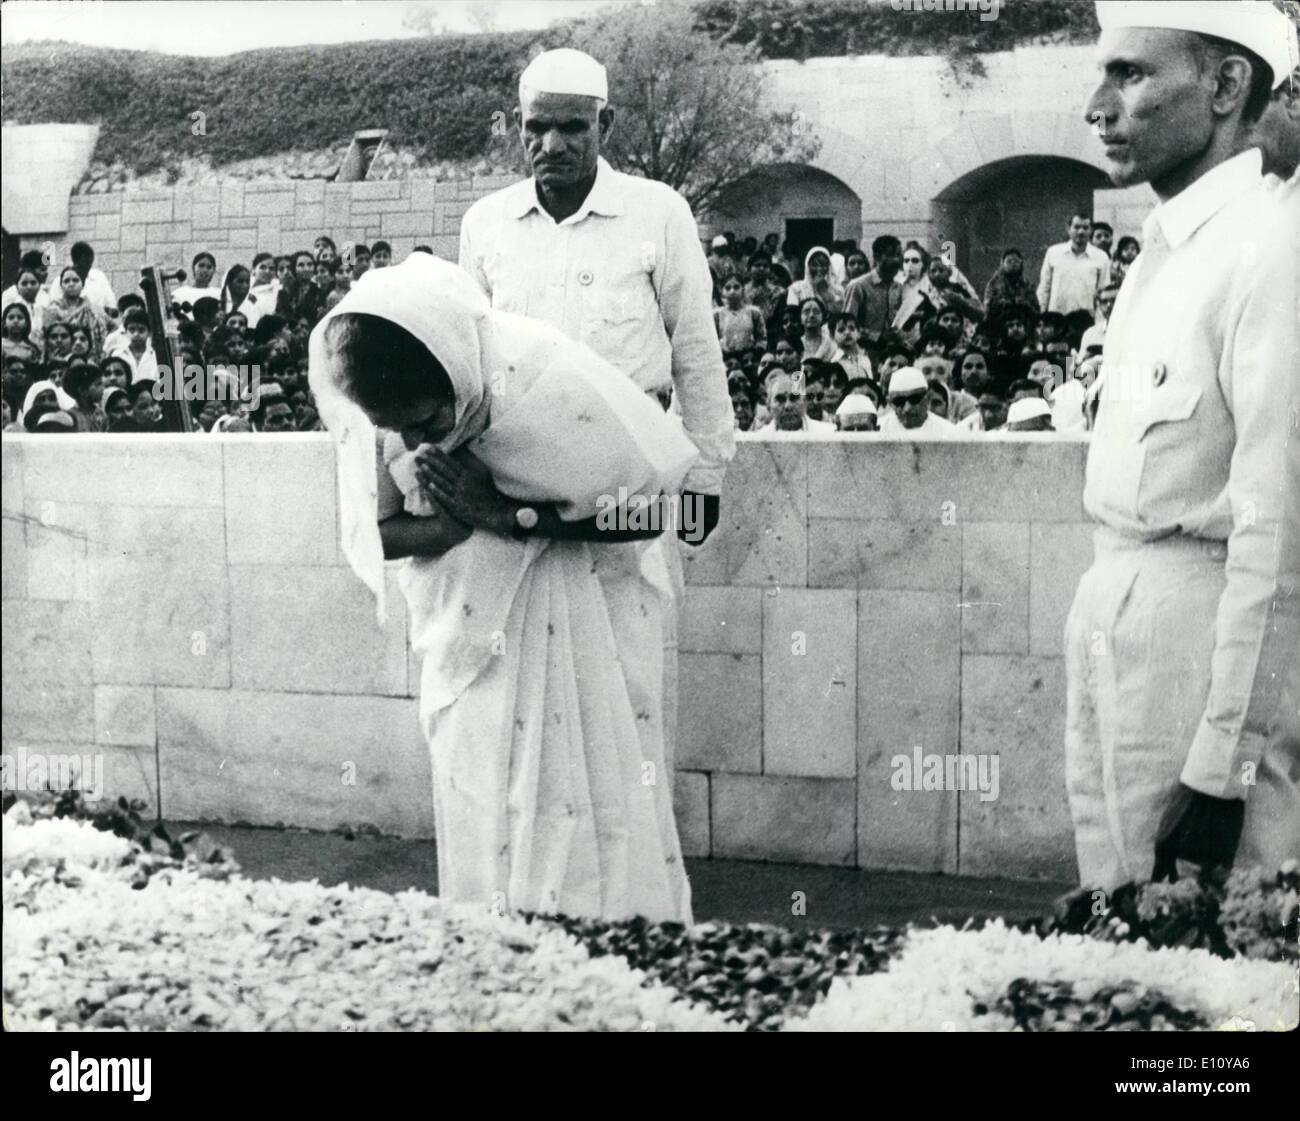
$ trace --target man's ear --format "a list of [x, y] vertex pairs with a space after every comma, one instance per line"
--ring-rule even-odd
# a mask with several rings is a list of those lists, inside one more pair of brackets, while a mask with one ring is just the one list
[[1224, 117], [1231, 115], [1236, 110], [1244, 106], [1249, 96], [1252, 80], [1252, 68], [1250, 62], [1240, 55], [1226, 55], [1218, 64], [1212, 100], [1212, 110], [1217, 116]]
[[599, 137], [602, 143], [606, 141], [611, 133], [613, 126], [615, 115], [615, 110], [611, 107], [607, 106], [599, 111], [598, 116]]

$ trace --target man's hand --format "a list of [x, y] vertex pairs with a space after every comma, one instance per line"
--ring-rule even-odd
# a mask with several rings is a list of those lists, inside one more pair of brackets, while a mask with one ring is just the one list
[[1232, 866], [1243, 825], [1245, 804], [1243, 800], [1214, 798], [1180, 784], [1176, 794], [1163, 815], [1157, 833], [1152, 881], [1177, 880], [1176, 863], [1180, 859], [1196, 864], [1204, 870]]
[[715, 495], [702, 495], [695, 492], [683, 491], [681, 495], [682, 508], [692, 510], [696, 516], [692, 519], [680, 518], [677, 532], [680, 540], [695, 547], [702, 545], [717, 525], [720, 517], [720, 497]]

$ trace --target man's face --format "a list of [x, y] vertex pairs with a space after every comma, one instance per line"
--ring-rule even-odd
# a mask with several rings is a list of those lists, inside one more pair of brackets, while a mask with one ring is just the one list
[[799, 354], [795, 347], [783, 338], [777, 344], [775, 352], [776, 357], [782, 368], [789, 372], [794, 372], [799, 367]]
[[778, 430], [802, 430], [806, 406], [805, 398], [794, 378], [789, 375], [783, 374], [773, 376], [768, 386], [768, 407]]
[[1109, 176], [1114, 186], [1127, 187], [1150, 181], [1164, 198], [1182, 189], [1185, 170], [1203, 154], [1213, 136], [1215, 119], [1211, 106], [1215, 82], [1213, 74], [1199, 71], [1190, 33], [1160, 29], [1126, 28], [1103, 31], [1098, 44], [1098, 64], [1103, 76], [1085, 106], [1085, 115], [1102, 141]]
[[143, 353], [148, 337], [148, 328], [145, 324], [131, 323], [126, 328], [131, 349], [137, 353]]
[[215, 274], [215, 264], [206, 258], [202, 258], [193, 263], [195, 287], [207, 287]]
[[1251, 141], [1261, 147], [1265, 172], [1275, 174], [1284, 180], [1291, 178], [1300, 164], [1300, 67], [1297, 67], [1288, 81], [1275, 91], [1259, 121], [1252, 128]]
[[839, 427], [841, 431], [868, 431], [873, 432], [878, 430], [878, 418], [876, 414], [866, 413], [857, 413], [839, 418]]
[[961, 370], [962, 385], [964, 390], [978, 397], [989, 384], [989, 373], [986, 360], [983, 354], [975, 353], [970, 353], [963, 358]]
[[278, 401], [265, 406], [262, 419], [261, 430], [267, 432], [277, 432], [294, 431], [295, 423], [292, 407], [288, 401]]
[[1006, 405], [1000, 397], [990, 394], [984, 394], [979, 397], [978, 406], [982, 419], [984, 430], [990, 431], [998, 428], [1005, 424], [1006, 416]]
[[588, 179], [595, 175], [602, 140], [608, 133], [613, 117], [611, 109], [598, 110], [596, 98], [577, 95], [531, 92], [524, 98], [515, 113], [526, 160], [533, 175], [544, 192], [562, 191]]
[[960, 333], [963, 322], [961, 314], [953, 309], [945, 309], [938, 316], [938, 326], [945, 331], [951, 339], [955, 339]]
[[929, 390], [919, 389], [912, 392], [890, 395], [890, 403], [898, 420], [903, 428], [910, 430], [922, 427], [929, 413], [928, 400]]
[[1013, 319], [1006, 322], [1004, 330], [1005, 337], [1010, 341], [1016, 343], [1024, 343], [1027, 338], [1027, 327], [1024, 321], [1017, 319]]
[[1068, 228], [1068, 239], [1075, 250], [1080, 250], [1088, 243], [1091, 231], [1091, 221], [1081, 216], [1076, 216], [1071, 218]]
[[1116, 299], [1116, 293], [1112, 291], [1104, 291], [1099, 294], [1097, 299], [1098, 309], [1105, 318], [1109, 319], [1113, 311]]
[[810, 419], [819, 420], [824, 419], [826, 396], [826, 384], [818, 377], [811, 376], [805, 369], [805, 388], [804, 397], [806, 414]]
[[1103, 227], [1095, 227], [1091, 233], [1091, 242], [1093, 246], [1100, 249], [1109, 256], [1110, 254], [1113, 237], [1112, 231]]
[[748, 394], [742, 391], [731, 394], [731, 402], [738, 427], [743, 431], [748, 431], [753, 421], [755, 412], [753, 403]]
[[1003, 260], [1003, 268], [1005, 273], [1010, 276], [1018, 276], [1022, 274], [1023, 270], [1023, 258], [1018, 254], [1008, 254]]
[[947, 284], [952, 273], [946, 262], [940, 257], [934, 257], [931, 261], [928, 273], [930, 281], [938, 288], [943, 289]]
[[835, 341], [839, 347], [847, 352], [851, 352], [856, 349], [858, 341], [858, 327], [851, 319], [840, 319], [836, 324], [834, 332]]
[[370, 262], [371, 268], [377, 269], [387, 267], [391, 264], [391, 253], [386, 249], [378, 249], [372, 253]]
[[869, 270], [866, 256], [859, 252], [850, 253], [846, 260], [846, 276], [851, 280], [863, 275]]

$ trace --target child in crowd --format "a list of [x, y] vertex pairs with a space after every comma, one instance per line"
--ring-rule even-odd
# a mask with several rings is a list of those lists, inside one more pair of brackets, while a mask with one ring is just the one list
[[358, 242], [352, 247], [351, 276], [352, 280], [358, 280], [370, 268], [370, 248], [363, 243]]
[[[338, 252], [335, 243], [328, 236], [322, 235], [315, 238], [311, 255], [315, 261], [323, 256], [328, 260], [338, 260]], [[298, 272], [296, 259], [297, 254], [295, 254], [295, 276]]]
[[860, 347], [860, 329], [853, 315], [846, 312], [836, 312], [831, 317], [829, 324], [836, 346], [830, 360], [842, 367], [849, 379], [861, 378], [874, 381], [874, 372], [870, 359]]
[[86, 361], [71, 365], [65, 377], [63, 388], [75, 403], [75, 407], [67, 411], [72, 418], [76, 432], [107, 432], [107, 418], [100, 406], [103, 389], [102, 372], [98, 366]]
[[390, 244], [383, 240], [378, 240], [371, 246], [370, 257], [370, 267], [374, 269], [380, 269], [391, 266], [392, 252]]
[[146, 312], [138, 308], [130, 308], [123, 317], [123, 323], [128, 335], [128, 345], [114, 352], [114, 357], [119, 357], [127, 363], [131, 371], [131, 385], [143, 380], [151, 382], [156, 381], [158, 374], [157, 362], [149, 336], [149, 320]]
[[129, 362], [116, 353], [105, 358], [101, 366], [103, 387], [106, 391], [110, 388], [126, 389], [130, 384], [132, 368]]
[[826, 327], [827, 307], [818, 297], [810, 296], [802, 301], [799, 306], [799, 313], [802, 327], [801, 338], [803, 355], [824, 361], [830, 359], [835, 350], [835, 343]]
[[756, 349], [762, 351], [766, 346], [766, 329], [762, 311], [746, 300], [744, 287], [739, 277], [733, 274], [726, 277], [722, 284], [722, 305], [714, 310], [714, 319], [724, 355], [743, 355], [748, 359]]
[[5, 307], [15, 303], [22, 304], [28, 312], [31, 338], [35, 340], [41, 338], [43, 331], [43, 310], [49, 300], [49, 294], [42, 288], [39, 276], [33, 268], [20, 267], [15, 283], [0, 296], [0, 303]]
[[255, 317], [250, 317], [250, 327], [255, 328], [257, 320], [262, 315], [274, 313], [277, 306], [280, 287], [280, 282], [275, 272], [275, 258], [271, 253], [260, 252], [253, 258], [252, 273], [252, 281], [248, 299], [256, 304], [259, 314]]

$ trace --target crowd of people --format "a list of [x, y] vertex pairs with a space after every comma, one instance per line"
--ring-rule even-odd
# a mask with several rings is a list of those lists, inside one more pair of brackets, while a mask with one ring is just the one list
[[[810, 249], [800, 262], [770, 233], [763, 242], [726, 233], [714, 238], [706, 256], [714, 281], [714, 311], [738, 433], [762, 435], [908, 431], [934, 439], [995, 430], [1081, 430], [1089, 425], [1087, 389], [1099, 367], [1106, 326], [1121, 281], [1140, 248], [1131, 236], [1113, 243], [1110, 226], [1076, 213], [1069, 218], [1067, 240], [1047, 250], [1037, 286], [1025, 274], [1024, 253], [1009, 247], [981, 295], [950, 259], [886, 234], [874, 239], [869, 254], [850, 240]], [[205, 370], [205, 390], [188, 402], [196, 432], [311, 431], [322, 427], [307, 380], [307, 338], [316, 323], [367, 269], [385, 268], [393, 259], [388, 243], [337, 245], [322, 234], [310, 249], [277, 256], [263, 251], [218, 273], [218, 260], [207, 250], [195, 254], [185, 283], [168, 293], [177, 328], [176, 366]], [[137, 292], [116, 297], [89, 244], [76, 243], [67, 266], [53, 274], [39, 250], [23, 254], [16, 283], [2, 294], [3, 429], [32, 432], [147, 432], [163, 430], [159, 364], [143, 299]]]
[[1090, 426], [1090, 388], [1099, 370], [1106, 328], [1121, 282], [1141, 247], [1132, 236], [1115, 240], [1111, 226], [1074, 213], [1066, 225], [1067, 239], [1046, 252], [1037, 285], [1026, 276], [1024, 252], [1009, 246], [981, 294], [950, 259], [888, 234], [873, 239], [869, 254], [850, 240], [810, 249], [800, 262], [774, 233], [763, 240], [726, 233], [713, 238], [707, 257], [714, 282], [715, 321], [724, 356], [738, 433], [764, 436], [803, 432], [807, 437], [840, 432], [913, 432], [918, 436], [941, 438], [994, 431], [1080, 431]]
[[69, 264], [55, 273], [43, 252], [31, 251], [22, 255], [15, 283], [0, 296], [0, 344], [3, 348], [3, 430], [52, 433], [164, 431], [162, 402], [197, 369], [202, 372], [202, 392], [185, 394], [194, 432], [311, 431], [322, 428], [307, 379], [307, 340], [312, 328], [367, 269], [388, 267], [393, 255], [388, 243], [345, 245], [342, 254], [331, 237], [321, 235], [311, 249], [278, 256], [260, 251], [249, 265], [234, 263], [218, 277], [218, 262], [210, 251], [196, 253], [184, 283], [168, 292], [168, 311], [175, 319], [174, 371], [163, 369], [153, 345], [151, 323], [143, 297], [134, 291], [117, 298], [106, 275], [94, 265], [94, 249], [84, 241], [72, 245]]

